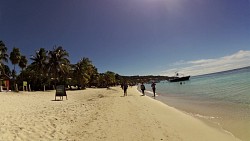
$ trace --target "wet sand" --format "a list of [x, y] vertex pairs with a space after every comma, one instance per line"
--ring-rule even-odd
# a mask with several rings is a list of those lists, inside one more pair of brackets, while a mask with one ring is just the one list
[[164, 96], [161, 94], [157, 99], [169, 105], [185, 112], [193, 116], [202, 120], [211, 126], [222, 129], [233, 134], [235, 136], [239, 138], [244, 141], [250, 141], [250, 108], [246, 105], [241, 105], [230, 102], [227, 102], [204, 99], [193, 97], [178, 96], [169, 94]]

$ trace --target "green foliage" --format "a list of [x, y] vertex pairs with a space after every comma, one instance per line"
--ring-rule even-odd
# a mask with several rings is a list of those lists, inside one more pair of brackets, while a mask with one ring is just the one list
[[22, 70], [27, 67], [28, 59], [27, 61], [26, 56], [21, 56], [21, 58], [19, 62], [19, 66]]
[[8, 62], [8, 59], [7, 48], [2, 40], [1, 42], [0, 40], [0, 71], [4, 73], [5, 73], [5, 67], [4, 62]]
[[[80, 59], [80, 61], [75, 64], [70, 64], [69, 58], [69, 53], [60, 46], [52, 48], [54, 49], [47, 52], [44, 48], [40, 48], [40, 50], [36, 51], [35, 55], [30, 58], [32, 61], [30, 65], [28, 65], [28, 62], [25, 56], [21, 56], [19, 48], [13, 48], [13, 50], [10, 54], [9, 58], [14, 66], [14, 70], [11, 72], [8, 66], [4, 65], [3, 63], [8, 61], [7, 47], [5, 45], [1, 40], [0, 42], [0, 67], [1, 71], [6, 73], [7, 75], [11, 75], [15, 78], [18, 78], [12, 80], [13, 83], [17, 83], [21, 87], [23, 81], [27, 81], [31, 86], [32, 90], [43, 90], [43, 86], [45, 85], [47, 89], [52, 89], [54, 85], [58, 84], [69, 85], [74, 85], [83, 88], [95, 86], [96, 87], [108, 87], [117, 85], [122, 83], [125, 79], [132, 83], [135, 79], [127, 77], [121, 76], [120, 75], [110, 71], [103, 73], [98, 73], [98, 69], [93, 65], [92, 61], [88, 58], [84, 58]], [[17, 63], [22, 69], [21, 73], [17, 76], [15, 69]]]
[[107, 87], [114, 86], [116, 84], [115, 73], [110, 71], [108, 71], [104, 73], [104, 77], [106, 82]]
[[[52, 79], [53, 78], [59, 82], [59, 83], [65, 80], [65, 77], [67, 77], [70, 70], [69, 69], [70, 60], [69, 62], [68, 58], [69, 54], [60, 46], [58, 47], [54, 47], [54, 49], [48, 53], [48, 67], [49, 75]], [[56, 84], [56, 81], [55, 82]]]
[[78, 64], [72, 65], [72, 75], [71, 75], [73, 79], [75, 79], [77, 84], [80, 85], [81, 85], [82, 88], [84, 88], [88, 86], [96, 85], [97, 83], [98, 74], [97, 69], [92, 63], [92, 61], [88, 58], [83, 58], [77, 63]]
[[11, 71], [9, 67], [10, 66], [4, 65], [4, 72], [7, 76], [11, 76]]
[[38, 52], [37, 50], [35, 56], [31, 56], [30, 60], [31, 59], [33, 61], [30, 66], [32, 69], [33, 70], [35, 71], [39, 74], [45, 76], [48, 71], [47, 67], [48, 61], [48, 55], [47, 57], [48, 50], [47, 52], [44, 48], [40, 48], [40, 49]]
[[[46, 85], [47, 88], [51, 89], [53, 88], [51, 84], [50, 85], [51, 80], [46, 76], [40, 74], [35, 71], [31, 65], [30, 65], [24, 70], [23, 70], [17, 78], [17, 84], [20, 86], [22, 86], [23, 81], [27, 81], [29, 85], [30, 84], [31, 85], [31, 89], [34, 90], [43, 90], [43, 86]], [[21, 77], [22, 75], [23, 79]]]
[[14, 71], [15, 69], [15, 65], [19, 63], [21, 58], [21, 54], [19, 48], [15, 48], [15, 46], [10, 54], [10, 58], [9, 58], [14, 66]]
[[[43, 85], [47, 85], [51, 83], [49, 83], [48, 72], [48, 66], [47, 68], [48, 62], [48, 55], [47, 57], [48, 50], [47, 52], [44, 48], [40, 48], [35, 54], [34, 56], [32, 55], [30, 59], [33, 61], [28, 67], [27, 71], [27, 75], [29, 75], [29, 78], [33, 78], [27, 81], [33, 84], [32, 86], [34, 88], [32, 89], [39, 90], [43, 89]], [[25, 71], [24, 73], [26, 73]], [[24, 78], [26, 78], [25, 76]]]

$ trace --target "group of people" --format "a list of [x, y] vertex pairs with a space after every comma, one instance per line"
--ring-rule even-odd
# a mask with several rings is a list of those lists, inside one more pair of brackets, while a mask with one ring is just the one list
[[[124, 91], [124, 97], [128, 95], [127, 94], [128, 84], [127, 83], [123, 83], [125, 84], [121, 84], [123, 85], [121, 86]], [[152, 88], [153, 94], [154, 99], [156, 95], [155, 90], [156, 92], [156, 86], [155, 82], [152, 82], [151, 86]], [[141, 83], [141, 86], [140, 86], [143, 96], [145, 96], [145, 91], [146, 89], [144, 83]]]
[[[155, 82], [152, 82], [151, 86], [153, 93], [153, 95], [154, 99], [156, 95], [155, 90], [156, 92], [156, 86]], [[144, 84], [142, 83], [140, 87], [142, 92], [143, 96], [145, 96], [145, 91], [146, 89]]]

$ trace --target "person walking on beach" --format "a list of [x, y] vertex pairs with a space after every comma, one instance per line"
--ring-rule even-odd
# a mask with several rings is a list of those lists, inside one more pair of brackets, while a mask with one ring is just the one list
[[129, 84], [125, 83], [123, 84], [124, 96], [124, 97], [127, 96], [127, 91], [128, 85]]
[[145, 91], [145, 87], [143, 83], [141, 85], [141, 89], [143, 96], [145, 96], [145, 92], [143, 91]]
[[154, 97], [155, 99], [155, 93], [156, 87], [154, 86], [156, 86], [155, 82], [152, 82], [151, 86], [153, 91]]

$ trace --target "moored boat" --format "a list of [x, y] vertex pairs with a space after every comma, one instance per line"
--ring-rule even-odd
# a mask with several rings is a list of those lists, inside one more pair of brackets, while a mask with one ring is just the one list
[[171, 79], [169, 79], [169, 82], [176, 82], [185, 81], [189, 80], [190, 76], [184, 76], [182, 77], [174, 77]]

